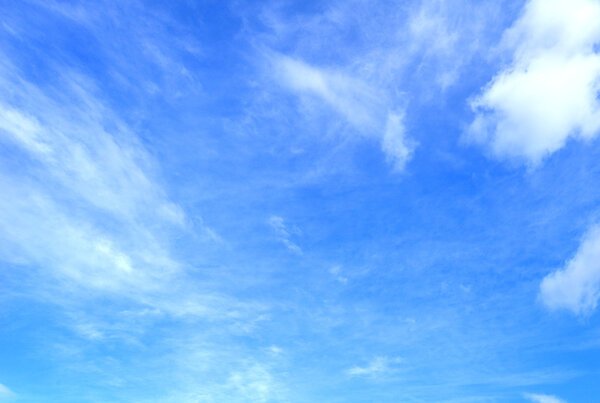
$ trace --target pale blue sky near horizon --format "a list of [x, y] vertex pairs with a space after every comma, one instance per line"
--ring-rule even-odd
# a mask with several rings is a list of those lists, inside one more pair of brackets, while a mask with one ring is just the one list
[[517, 402], [556, 403], [597, 402], [600, 395], [600, 322], [597, 305], [600, 294], [600, 1], [595, 0], [243, 1], [106, 1], [8, 0], [0, 3], [0, 402]]

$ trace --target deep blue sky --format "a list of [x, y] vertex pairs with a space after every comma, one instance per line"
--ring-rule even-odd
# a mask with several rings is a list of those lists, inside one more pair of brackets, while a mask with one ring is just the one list
[[461, 0], [385, 1], [216, 1], [124, 2], [10, 1], [0, 2], [0, 402], [521, 402], [550, 403], [597, 402], [600, 395], [600, 323], [596, 307], [600, 293], [600, 146], [600, 2], [592, 0], [469, 1]]

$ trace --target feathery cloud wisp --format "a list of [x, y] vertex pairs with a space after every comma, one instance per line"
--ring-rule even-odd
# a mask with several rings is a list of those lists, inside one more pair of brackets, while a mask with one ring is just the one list
[[292, 228], [291, 230], [287, 227], [283, 218], [278, 216], [271, 216], [268, 222], [271, 227], [278, 236], [278, 240], [282, 243], [291, 251], [299, 255], [303, 254], [302, 253], [302, 249], [295, 243], [291, 239], [292, 233], [298, 234], [299, 230], [296, 228]]
[[351, 368], [346, 371], [348, 375], [355, 376], [361, 376], [374, 377], [386, 374], [390, 372], [394, 371], [392, 364], [397, 363], [402, 360], [397, 358], [395, 359], [390, 359], [386, 357], [376, 357], [365, 366], [355, 366]]
[[285, 56], [278, 55], [273, 57], [273, 65], [277, 76], [280, 82], [294, 92], [300, 95], [308, 95], [318, 97], [340, 114], [361, 133], [367, 136], [375, 135], [380, 138], [382, 150], [395, 171], [401, 172], [412, 155], [417, 143], [407, 138], [403, 122], [404, 114], [388, 110], [382, 94], [364, 82], [338, 71], [331, 71], [311, 66], [301, 61]]
[[4, 385], [2, 384], [0, 384], [0, 399], [5, 400], [3, 399], [8, 399], [13, 398], [17, 395], [14, 392]]
[[151, 159], [134, 134], [93, 95], [92, 84], [76, 74], [63, 73], [61, 89], [42, 89], [23, 78], [16, 68], [5, 63], [0, 71], [0, 87], [7, 96], [0, 97], [0, 141], [12, 147], [26, 162], [17, 175], [7, 176], [0, 174], [0, 180], [5, 190], [0, 217], [0, 238], [5, 246], [1, 251], [6, 257], [39, 265], [45, 274], [82, 286], [115, 291], [134, 284], [137, 290], [149, 289], [157, 278], [164, 278], [178, 266], [172, 259], [156, 228], [181, 230], [185, 225], [185, 216], [181, 208], [170, 201], [153, 176], [154, 167]]
[[525, 394], [525, 397], [532, 402], [537, 403], [566, 403], [565, 401], [557, 397], [551, 395], [541, 394], [531, 394], [527, 393], [529, 394]]

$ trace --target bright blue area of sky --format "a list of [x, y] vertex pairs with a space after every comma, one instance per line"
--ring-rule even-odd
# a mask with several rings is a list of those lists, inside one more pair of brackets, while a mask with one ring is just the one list
[[[0, 384], [11, 390], [0, 401], [47, 402], [524, 402], [529, 394], [555, 395], [569, 402], [596, 402], [600, 393], [600, 324], [597, 313], [580, 316], [546, 309], [539, 299], [540, 280], [573, 257], [585, 232], [598, 216], [600, 202], [598, 141], [570, 141], [536, 167], [491, 156], [484, 147], [460, 139], [474, 116], [468, 104], [507, 62], [493, 50], [525, 2], [453, 2], [447, 11], [457, 31], [467, 28], [454, 51], [443, 59], [428, 54], [428, 45], [398, 56], [405, 65], [378, 78], [379, 58], [357, 67], [355, 61], [375, 47], [401, 53], [411, 40], [393, 46], [396, 31], [422, 4], [418, 2], [240, 2], [62, 2], [8, 1], [0, 4], [1, 103], [46, 124], [37, 108], [47, 107], [35, 94], [44, 94], [59, 106], [44, 115], [65, 124], [88, 98], [98, 124], [128, 151], [157, 189], [145, 213], [115, 213], [82, 197], [81, 184], [71, 185], [69, 174], [49, 174], [60, 162], [41, 163], [12, 141], [0, 136], [0, 165], [3, 206], [24, 205], [16, 217], [9, 208], [0, 221]], [[375, 130], [358, 128], [319, 97], [287, 90], [269, 69], [269, 54], [285, 55], [325, 69], [359, 72], [370, 85], [382, 87], [391, 109], [402, 109], [406, 133], [417, 145], [401, 173], [391, 168]], [[35, 228], [37, 208], [47, 197], [66, 220], [113, 241], [112, 246], [134, 256], [145, 242], [130, 233], [146, 232], [176, 264], [170, 280], [147, 287], [128, 280], [114, 288], [85, 283], [93, 265], [74, 276], [71, 238]], [[466, 55], [471, 40], [466, 8], [488, 11], [478, 50]], [[155, 220], [153, 200], [173, 202], [185, 217], [182, 227]], [[20, 186], [45, 197], [31, 206], [10, 189]], [[444, 89], [434, 82], [441, 71], [457, 67], [457, 78]], [[194, 314], [177, 310], [194, 297]], [[131, 197], [135, 206], [146, 203], [143, 190]], [[77, 99], [71, 82], [81, 83], [82, 99]], [[91, 136], [95, 133], [73, 132], [73, 138]], [[333, 24], [318, 18], [337, 14]], [[132, 257], [136, 271], [145, 267]], [[99, 179], [92, 193], [106, 184]], [[26, 88], [24, 96], [12, 87]]]

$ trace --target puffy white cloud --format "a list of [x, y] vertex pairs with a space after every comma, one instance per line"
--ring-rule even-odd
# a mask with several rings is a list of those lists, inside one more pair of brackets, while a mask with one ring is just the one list
[[596, 47], [600, 42], [600, 3], [593, 0], [531, 0], [526, 4], [523, 14], [505, 34], [500, 47], [512, 53], [512, 63], [495, 76], [483, 91], [472, 103], [476, 116], [469, 129], [468, 136], [471, 140], [487, 145], [495, 156], [522, 159], [533, 165], [540, 163], [543, 158], [563, 147], [569, 138], [588, 139], [595, 137], [600, 130], [600, 104], [597, 97], [600, 87], [600, 57]]
[[565, 403], [565, 401], [556, 397], [551, 395], [539, 394], [525, 394], [525, 397], [531, 401], [535, 403]]
[[567, 309], [577, 314], [587, 313], [595, 309], [600, 295], [600, 226], [595, 226], [587, 233], [574, 257], [567, 263], [565, 267], [550, 274], [543, 279], [540, 288], [540, 297], [544, 304], [552, 309]]

